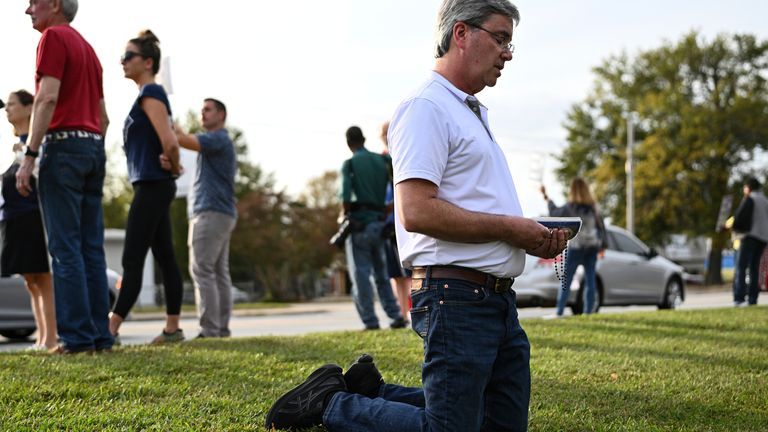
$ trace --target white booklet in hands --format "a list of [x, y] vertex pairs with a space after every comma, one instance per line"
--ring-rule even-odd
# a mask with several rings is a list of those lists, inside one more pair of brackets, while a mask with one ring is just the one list
[[573, 239], [579, 233], [582, 223], [581, 217], [539, 217], [533, 219], [547, 228], [560, 229], [564, 229], [569, 231], [568, 240]]

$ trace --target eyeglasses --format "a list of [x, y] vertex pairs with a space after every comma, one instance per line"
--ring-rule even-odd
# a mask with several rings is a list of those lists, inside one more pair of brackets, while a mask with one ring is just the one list
[[472, 24], [466, 23], [470, 26], [483, 31], [491, 35], [493, 39], [497, 42], [501, 49], [514, 53], [515, 47], [512, 43], [508, 41], [508, 36], [501, 34], [496, 33], [488, 30], [479, 25]]
[[130, 51], [126, 51], [121, 57], [121, 63], [125, 63], [130, 61], [135, 57], [140, 57], [144, 58], [145, 56], [137, 52]]

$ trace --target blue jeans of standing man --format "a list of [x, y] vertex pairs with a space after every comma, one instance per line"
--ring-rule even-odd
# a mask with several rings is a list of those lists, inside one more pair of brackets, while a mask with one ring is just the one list
[[394, 296], [388, 277], [384, 248], [384, 240], [380, 236], [385, 223], [376, 221], [369, 224], [361, 231], [353, 233], [347, 238], [345, 245], [347, 263], [352, 282], [352, 295], [358, 312], [366, 328], [376, 328], [380, 325], [374, 310], [374, 298], [370, 278], [373, 276], [379, 298], [386, 313], [392, 321], [404, 319], [401, 315], [399, 306]]
[[594, 312], [597, 287], [596, 282], [596, 267], [598, 248], [568, 248], [567, 253], [567, 259], [565, 265], [565, 272], [566, 278], [564, 288], [558, 291], [557, 308], [557, 315], [563, 315], [566, 306], [570, 295], [570, 288], [576, 271], [579, 265], [583, 265], [585, 273], [585, 289], [584, 293], [585, 297], [583, 302], [584, 306], [583, 311], [586, 315]]
[[424, 362], [422, 372], [422, 389], [383, 385], [378, 398], [370, 399], [362, 395], [340, 392], [332, 396], [323, 414], [323, 422], [329, 431], [392, 432], [452, 431], [459, 432], [494, 431], [527, 431], [530, 390], [530, 346], [526, 335], [519, 323], [513, 291], [496, 293], [481, 285], [453, 279], [432, 279], [424, 282], [424, 288], [412, 293], [412, 327], [424, 340]]
[[105, 155], [103, 138], [83, 137], [52, 140], [45, 142], [39, 170], [39, 192], [48, 238], [48, 245], [52, 260], [57, 326], [59, 336], [64, 347], [74, 351], [110, 349], [114, 341], [108, 329], [109, 300], [104, 249], [104, 230], [102, 206], [102, 195], [105, 173]]
[[[738, 253], [737, 267], [734, 285], [734, 301], [737, 303], [743, 303], [748, 294], [748, 303], [756, 306], [760, 290], [759, 285], [759, 269], [760, 261], [767, 243], [750, 236], [745, 236], [741, 241]], [[748, 290], [746, 284], [746, 277], [747, 271], [749, 271], [750, 281]]]

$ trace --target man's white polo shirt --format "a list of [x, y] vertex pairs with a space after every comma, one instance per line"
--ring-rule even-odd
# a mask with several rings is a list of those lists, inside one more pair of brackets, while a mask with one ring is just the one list
[[[410, 179], [428, 180], [438, 186], [438, 198], [470, 211], [494, 214], [522, 216], [522, 210], [505, 156], [490, 132], [466, 104], [467, 95], [434, 71], [430, 79], [400, 105], [392, 118], [388, 135], [389, 148], [393, 159], [394, 184]], [[405, 231], [395, 211], [399, 253], [404, 267], [435, 265], [456, 265], [483, 271], [498, 277], [516, 277], [524, 268], [525, 252], [500, 241], [484, 243], [456, 243]], [[483, 121], [487, 126], [487, 109], [481, 105]]]

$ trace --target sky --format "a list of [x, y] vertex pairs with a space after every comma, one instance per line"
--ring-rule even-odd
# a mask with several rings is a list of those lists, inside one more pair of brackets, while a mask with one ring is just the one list
[[[309, 180], [329, 170], [337, 170], [350, 155], [343, 134], [351, 124], [363, 128], [369, 150], [381, 152], [380, 125], [391, 116], [399, 102], [424, 80], [434, 65], [434, 29], [440, 0], [294, 0], [290, 2], [177, 0], [116, 2], [109, 0], [81, 0], [78, 15], [72, 24], [92, 44], [103, 65], [105, 98], [111, 125], [105, 141], [110, 152], [110, 170], [126, 170], [121, 139], [122, 124], [139, 90], [133, 82], [124, 78], [119, 60], [127, 42], [143, 29], [150, 29], [160, 38], [163, 56], [170, 58], [171, 102], [174, 115], [184, 120], [189, 109], [199, 113], [204, 97], [217, 97], [228, 106], [228, 125], [244, 130], [251, 160], [275, 176], [278, 186], [297, 196]], [[594, 79], [591, 69], [610, 56], [656, 48], [696, 29], [708, 40], [721, 33], [749, 33], [768, 39], [768, 1], [677, 0], [634, 2], [610, 0], [516, 0], [522, 19], [514, 34], [515, 53], [495, 87], [486, 89], [477, 96], [489, 109], [489, 124], [506, 155], [526, 217], [547, 212], [537, 186], [543, 182], [557, 202], [565, 199], [552, 171], [558, 166], [555, 158], [567, 144], [562, 124], [570, 107], [587, 97]], [[28, 0], [1, 0], [0, 7], [2, 47], [0, 51], [0, 98], [19, 88], [34, 89], [35, 50], [40, 36], [24, 13]], [[0, 118], [0, 146], [9, 148], [15, 139], [7, 122]]]

